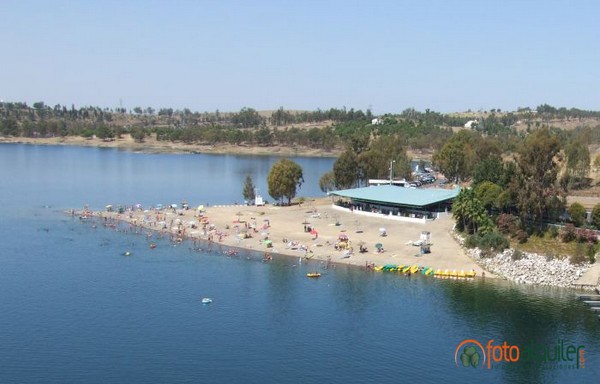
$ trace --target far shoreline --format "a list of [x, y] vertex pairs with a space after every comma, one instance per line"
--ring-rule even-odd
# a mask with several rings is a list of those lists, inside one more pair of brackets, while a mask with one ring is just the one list
[[86, 138], [73, 136], [45, 138], [11, 137], [0, 136], [0, 144], [19, 144], [61, 146], [73, 146], [99, 148], [110, 148], [138, 153], [159, 154], [211, 154], [234, 155], [291, 157], [311, 157], [336, 158], [343, 152], [337, 148], [327, 151], [305, 147], [267, 146], [269, 147], [222, 144], [213, 145], [203, 144], [188, 144], [180, 142], [158, 141], [153, 138], [148, 138], [143, 142], [137, 142], [128, 135], [123, 135], [123, 138], [108, 141], [96, 138]]

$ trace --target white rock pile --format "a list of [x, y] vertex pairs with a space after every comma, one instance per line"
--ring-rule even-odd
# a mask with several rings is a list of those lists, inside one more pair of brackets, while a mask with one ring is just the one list
[[514, 249], [508, 249], [502, 252], [489, 257], [481, 257], [481, 250], [476, 248], [467, 250], [468, 254], [480, 265], [485, 269], [500, 277], [520, 283], [544, 285], [562, 287], [572, 287], [576, 280], [590, 267], [589, 263], [574, 265], [567, 258], [561, 259], [554, 258], [549, 260], [546, 256], [531, 253], [521, 252], [522, 256], [519, 260], [513, 260]]
[[[494, 255], [487, 257], [482, 257], [482, 251], [477, 248], [472, 249], [466, 249], [467, 254], [484, 269], [494, 274], [499, 277], [519, 283], [532, 284], [561, 287], [573, 287], [573, 285], [591, 265], [588, 262], [576, 265], [572, 264], [568, 258], [549, 258], [545, 256], [533, 253], [521, 252], [521, 256], [518, 260], [513, 260], [514, 249], [508, 249]], [[455, 237], [460, 244], [464, 246], [465, 239], [455, 233]]]

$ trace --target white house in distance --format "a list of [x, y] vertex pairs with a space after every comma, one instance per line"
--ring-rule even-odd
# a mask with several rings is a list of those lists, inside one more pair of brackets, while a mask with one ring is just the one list
[[477, 119], [473, 120], [470, 120], [466, 123], [464, 124], [464, 128], [471, 129], [472, 129], [476, 128], [479, 123]]
[[374, 125], [379, 125], [383, 124], [383, 120], [378, 118], [373, 118], [371, 124]]

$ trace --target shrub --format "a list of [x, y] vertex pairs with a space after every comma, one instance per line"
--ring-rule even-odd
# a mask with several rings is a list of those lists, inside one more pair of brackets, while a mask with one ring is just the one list
[[588, 244], [587, 254], [589, 261], [591, 264], [595, 263], [596, 245], [594, 244]]
[[478, 236], [476, 235], [469, 235], [471, 236], [467, 236], [467, 237], [464, 244], [467, 248], [474, 248], [478, 247]]
[[560, 234], [561, 241], [562, 241], [566, 243], [570, 242], [576, 239], [576, 233], [575, 226], [570, 223], [561, 229]]
[[504, 234], [512, 234], [516, 232], [518, 227], [518, 219], [516, 216], [509, 214], [502, 214], [497, 217], [496, 224], [499, 231]]
[[503, 250], [508, 248], [510, 244], [508, 239], [500, 233], [494, 232], [489, 232], [481, 236], [478, 234], [469, 236], [464, 244], [469, 248], [477, 247], [481, 249], [483, 253], [491, 253], [492, 250], [496, 252], [502, 252]]
[[580, 203], [576, 202], [573, 202], [568, 209], [568, 212], [571, 218], [576, 226], [581, 226], [585, 223], [586, 217], [586, 211], [584, 207]]
[[521, 244], [526, 243], [528, 239], [528, 235], [526, 231], [522, 230], [518, 230], [515, 235], [516, 240]]
[[595, 231], [588, 229], [578, 229], [576, 233], [576, 237], [578, 242], [596, 244], [598, 241], [598, 237]]
[[549, 226], [546, 232], [546, 233], [549, 238], [553, 239], [559, 236], [559, 232], [558, 228], [554, 226]]
[[594, 227], [598, 229], [600, 229], [600, 202], [593, 207], [591, 217], [591, 222]]
[[511, 257], [514, 261], [522, 259], [524, 256], [524, 254], [519, 250], [517, 250], [515, 249]]
[[586, 262], [589, 258], [586, 253], [586, 249], [585, 245], [581, 243], [577, 243], [574, 254], [570, 256], [570, 260], [572, 264], [580, 264]]

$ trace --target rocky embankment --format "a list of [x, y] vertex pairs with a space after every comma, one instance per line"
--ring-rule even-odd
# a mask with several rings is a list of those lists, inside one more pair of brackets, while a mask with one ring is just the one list
[[513, 259], [515, 249], [508, 249], [502, 252], [489, 257], [482, 257], [482, 252], [478, 249], [470, 249], [466, 252], [483, 268], [493, 273], [499, 277], [520, 283], [544, 285], [562, 287], [573, 287], [574, 284], [591, 265], [588, 263], [573, 265], [567, 258], [561, 259], [548, 259], [546, 256], [530, 253], [521, 252], [519, 259]]
[[[513, 281], [519, 283], [572, 288], [577, 280], [590, 268], [591, 264], [586, 262], [581, 264], [573, 265], [567, 257], [561, 259], [557, 258], [549, 258], [545, 256], [533, 253], [519, 252], [518, 257], [515, 257], [515, 249], [507, 249], [502, 252], [489, 256], [483, 256], [483, 252], [477, 248], [472, 249], [466, 249], [467, 254], [479, 265], [484, 269], [494, 274], [498, 277]], [[454, 233], [455, 238], [460, 244], [464, 246], [464, 238]]]

